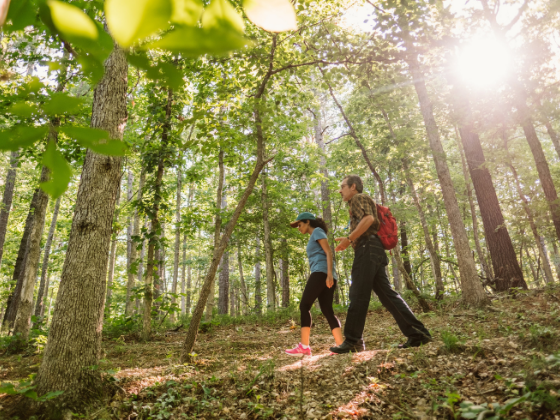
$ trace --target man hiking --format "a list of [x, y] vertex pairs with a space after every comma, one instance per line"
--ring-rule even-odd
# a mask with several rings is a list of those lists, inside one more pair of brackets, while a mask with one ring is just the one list
[[389, 262], [381, 241], [377, 235], [380, 225], [377, 215], [376, 205], [372, 198], [363, 193], [363, 184], [361, 178], [355, 175], [349, 175], [343, 179], [339, 191], [344, 201], [348, 202], [350, 217], [350, 231], [349, 236], [335, 239], [339, 243], [334, 251], [342, 251], [352, 244], [355, 254], [352, 269], [352, 282], [349, 293], [350, 303], [344, 328], [345, 341], [340, 345], [330, 348], [331, 352], [338, 354], [363, 351], [365, 347], [363, 339], [363, 332], [372, 290], [376, 293], [384, 307], [392, 314], [402, 332], [409, 339], [403, 344], [399, 345], [399, 348], [417, 347], [431, 341], [431, 335], [425, 327], [414, 315], [406, 303], [397, 292], [392, 289], [387, 276], [385, 268]]

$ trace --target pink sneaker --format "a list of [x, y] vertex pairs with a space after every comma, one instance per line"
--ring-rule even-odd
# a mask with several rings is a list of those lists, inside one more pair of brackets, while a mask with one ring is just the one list
[[302, 355], [307, 356], [311, 356], [312, 354], [311, 349], [310, 347], [304, 348], [303, 347], [301, 343], [300, 343], [294, 348], [285, 350], [285, 353], [292, 356]]

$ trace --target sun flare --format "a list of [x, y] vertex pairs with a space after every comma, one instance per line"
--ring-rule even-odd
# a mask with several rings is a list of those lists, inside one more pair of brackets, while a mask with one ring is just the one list
[[494, 39], [489, 38], [479, 38], [474, 40], [463, 48], [460, 52], [456, 64], [456, 69], [462, 80], [472, 87], [477, 88], [490, 88], [500, 84], [508, 75], [511, 69], [512, 64], [512, 60], [507, 47]]

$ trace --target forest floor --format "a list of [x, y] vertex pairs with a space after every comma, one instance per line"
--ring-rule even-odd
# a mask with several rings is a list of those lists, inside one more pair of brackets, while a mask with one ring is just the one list
[[[419, 315], [434, 337], [433, 342], [419, 348], [401, 350], [395, 347], [404, 340], [390, 314], [382, 308], [375, 308], [368, 315], [365, 331], [366, 351], [347, 355], [331, 355], [328, 349], [334, 342], [323, 316], [315, 316], [311, 339], [313, 356], [301, 358], [285, 355], [284, 349], [293, 347], [299, 340], [299, 327], [292, 321], [214, 326], [208, 332], [199, 334], [193, 363], [181, 365], [179, 359], [185, 331], [163, 333], [147, 343], [138, 342], [132, 335], [104, 341], [101, 367], [120, 389], [105, 406], [92, 409], [82, 418], [95, 419], [359, 419], [560, 419], [560, 287], [494, 298], [490, 310], [469, 310], [452, 301], [444, 302], [435, 312]], [[14, 382], [37, 372], [41, 355], [0, 356], [0, 382]], [[0, 411], [10, 406], [9, 396], [0, 394]], [[338, 314], [342, 324], [346, 315]]]

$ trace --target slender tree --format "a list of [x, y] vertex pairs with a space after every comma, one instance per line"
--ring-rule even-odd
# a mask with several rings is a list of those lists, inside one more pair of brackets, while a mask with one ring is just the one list
[[1, 266], [5, 240], [10, 212], [12, 204], [15, 184], [17, 168], [19, 161], [19, 151], [12, 151], [10, 155], [10, 168], [7, 173], [4, 185], [4, 189], [2, 201], [2, 206], [0, 212], [0, 264]]

